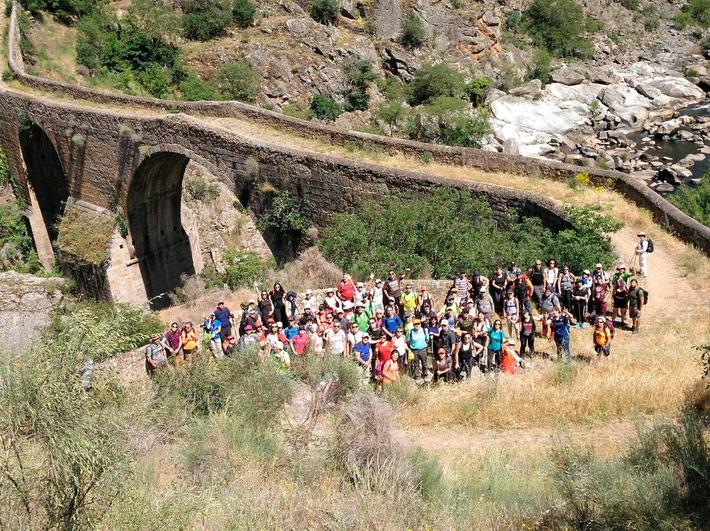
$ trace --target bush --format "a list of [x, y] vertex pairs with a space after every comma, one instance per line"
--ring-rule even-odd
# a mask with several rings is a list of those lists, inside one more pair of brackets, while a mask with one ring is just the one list
[[339, 8], [337, 0], [312, 0], [310, 13], [313, 19], [322, 24], [326, 25], [331, 24], [335, 25], [337, 22]]
[[701, 181], [697, 186], [691, 185], [686, 185], [678, 187], [674, 193], [667, 196], [667, 199], [677, 207], [689, 215], [705, 225], [710, 227], [710, 170], [705, 172]]
[[480, 76], [473, 79], [466, 84], [465, 91], [469, 99], [474, 107], [479, 107], [484, 103], [487, 92], [491, 85], [491, 80], [485, 76]]
[[532, 66], [526, 77], [530, 80], [533, 79], [538, 79], [545, 85], [550, 79], [552, 59], [548, 51], [544, 48], [537, 48], [534, 53]]
[[319, 94], [317, 94], [312, 97], [310, 108], [310, 116], [323, 120], [330, 121], [334, 121], [343, 111], [340, 105], [332, 99], [326, 96]]
[[466, 88], [463, 75], [445, 64], [442, 63], [434, 65], [426, 65], [417, 70], [409, 86], [410, 95], [409, 100], [410, 104], [415, 105], [423, 103], [427, 103], [434, 99], [442, 96], [453, 97], [462, 97]]
[[631, 11], [637, 11], [639, 7], [640, 3], [639, 0], [621, 0], [620, 2], [623, 7]]
[[366, 110], [369, 104], [369, 97], [367, 90], [370, 83], [375, 80], [375, 76], [372, 70], [372, 65], [370, 61], [366, 60], [362, 60], [351, 64], [348, 68], [348, 80], [352, 88], [347, 94], [348, 106], [349, 110]]
[[582, 36], [588, 31], [589, 19], [583, 15], [581, 7], [573, 0], [534, 0], [523, 15], [523, 26], [526, 32], [531, 36], [538, 46], [546, 48], [550, 53], [561, 56], [573, 56], [585, 58], [591, 55], [592, 49], [590, 41]]
[[[392, 268], [400, 271], [410, 267], [414, 276], [430, 274], [435, 278], [451, 278], [459, 269], [491, 271], [499, 264], [514, 260], [520, 264], [528, 264], [541, 257], [560, 257], [559, 263], [569, 263], [575, 271], [592, 267], [598, 260], [609, 266], [614, 258], [607, 232], [619, 227], [590, 209], [580, 209], [569, 212], [578, 228], [555, 234], [544, 228], [538, 218], [517, 218], [514, 214], [503, 220], [495, 220], [489, 204], [479, 200], [473, 200], [466, 191], [444, 188], [428, 195], [416, 197], [404, 195], [387, 196], [378, 201], [368, 200], [359, 205], [354, 214], [334, 214], [319, 241], [324, 257], [357, 276], [365, 279], [371, 272], [381, 274]], [[373, 243], [371, 234], [379, 235]]]
[[217, 90], [223, 94], [225, 98], [247, 102], [254, 102], [258, 97], [260, 93], [260, 81], [258, 76], [253, 70], [250, 65], [242, 61], [232, 61], [225, 64], [217, 70], [214, 76], [213, 81], [216, 86]]
[[188, 39], [206, 41], [212, 38], [223, 35], [230, 24], [232, 20], [232, 6], [230, 0], [185, 0], [183, 4], [183, 26], [185, 34]]
[[457, 98], [441, 96], [435, 99], [426, 105], [418, 107], [410, 113], [407, 128], [410, 138], [424, 142], [442, 143], [447, 145], [469, 147], [479, 147], [481, 138], [490, 132], [487, 113], [481, 112], [472, 112], [467, 102]]
[[179, 84], [179, 88], [181, 99], [188, 101], [211, 100], [217, 100], [221, 99], [221, 95], [208, 81], [204, 80], [194, 73], [190, 72]]
[[710, 0], [690, 0], [676, 15], [673, 20], [674, 24], [677, 28], [683, 29], [689, 26], [697, 26], [704, 29], [710, 27]]
[[209, 182], [204, 178], [200, 176], [189, 178], [185, 183], [186, 191], [192, 199], [206, 203], [208, 203], [219, 197], [220, 190], [217, 184]]
[[263, 261], [256, 253], [244, 249], [234, 250], [226, 250], [222, 258], [225, 268], [224, 281], [229, 287], [233, 291], [240, 287], [251, 287], [255, 281], [262, 280], [268, 268], [268, 264]]
[[70, 23], [83, 16], [94, 12], [104, 4], [106, 0], [20, 0], [19, 4], [29, 11], [35, 16], [41, 16], [42, 12], [46, 12], [50, 13], [63, 23]]
[[[5, 270], [12, 269], [21, 272], [27, 272], [36, 273], [40, 268], [34, 248], [32, 238], [29, 232], [27, 221], [19, 204], [15, 201], [4, 205], [0, 205], [0, 269]], [[2, 163], [4, 159], [0, 158], [0, 175], [2, 172]]]
[[422, 22], [418, 17], [411, 15], [402, 22], [401, 34], [399, 41], [405, 46], [411, 48], [418, 48], [422, 46], [426, 39], [426, 32]]
[[232, 13], [234, 22], [240, 27], [244, 28], [250, 26], [253, 22], [256, 9], [255, 5], [249, 0], [235, 0]]
[[262, 214], [257, 222], [257, 226], [260, 230], [278, 234], [286, 234], [294, 236], [299, 239], [305, 235], [310, 225], [307, 212], [312, 206], [308, 200], [296, 197], [287, 192], [281, 192], [272, 197], [268, 207]]

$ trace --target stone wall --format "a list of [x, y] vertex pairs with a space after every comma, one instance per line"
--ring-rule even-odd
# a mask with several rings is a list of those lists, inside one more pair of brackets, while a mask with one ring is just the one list
[[[389, 152], [401, 152], [419, 157], [425, 152], [431, 153], [433, 159], [440, 162], [467, 166], [490, 172], [498, 171], [526, 175], [538, 176], [566, 182], [581, 170], [577, 166], [519, 156], [507, 155], [470, 148], [461, 148], [428, 144], [343, 130], [338, 128], [309, 122], [238, 102], [184, 102], [137, 97], [88, 89], [26, 74], [19, 46], [19, 31], [16, 17], [17, 3], [15, 2], [11, 13], [8, 44], [8, 59], [10, 67], [22, 83], [41, 90], [60, 93], [73, 98], [116, 105], [140, 106], [151, 109], [219, 116], [240, 116], [292, 132], [302, 136], [326, 139], [337, 144], [352, 144], [377, 148]], [[620, 172], [585, 168], [594, 184], [613, 188], [634, 202], [641, 208], [649, 209], [656, 221], [676, 233], [682, 240], [696, 245], [706, 252], [710, 252], [710, 229], [683, 213], [640, 181]], [[481, 188], [474, 190], [472, 186], [467, 185], [475, 193], [500, 197], [501, 189], [496, 190]], [[413, 181], [401, 172], [387, 172], [392, 176], [388, 179], [404, 177], [409, 185]], [[507, 192], [506, 202], [512, 201], [515, 193]], [[534, 203], [523, 197], [520, 202], [530, 205]], [[363, 167], [364, 174], [372, 172], [372, 168]], [[423, 179], [419, 178], [415, 181], [421, 185]], [[459, 185], [463, 183], [448, 183]]]

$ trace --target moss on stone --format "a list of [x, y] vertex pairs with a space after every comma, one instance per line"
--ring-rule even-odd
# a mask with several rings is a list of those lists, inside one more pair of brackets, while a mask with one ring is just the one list
[[58, 246], [61, 253], [75, 258], [81, 261], [98, 265], [105, 263], [109, 258], [109, 244], [114, 230], [115, 220], [110, 216], [84, 210], [74, 205], [68, 204], [59, 224]]

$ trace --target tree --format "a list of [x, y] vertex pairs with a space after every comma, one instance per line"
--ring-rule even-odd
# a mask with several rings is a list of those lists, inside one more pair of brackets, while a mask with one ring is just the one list
[[226, 98], [247, 102], [254, 102], [259, 95], [260, 87], [260, 82], [259, 78], [250, 65], [242, 61], [233, 61], [224, 64], [216, 73], [214, 77], [214, 82], [217, 88]]
[[249, 0], [235, 0], [235, 1], [232, 13], [234, 22], [240, 27], [244, 28], [250, 26], [253, 22], [256, 9], [254, 4]]
[[400, 43], [410, 48], [418, 48], [422, 46], [426, 39], [426, 32], [422, 22], [418, 17], [411, 15], [402, 22], [400, 39]]
[[451, 97], [460, 97], [464, 94], [465, 88], [464, 78], [460, 73], [443, 63], [432, 65], [426, 65], [417, 70], [410, 84], [410, 104], [415, 105], [428, 102], [438, 97], [444, 96]]
[[322, 120], [333, 121], [343, 112], [341, 106], [331, 98], [320, 94], [317, 94], [312, 97], [310, 109], [311, 109], [311, 116]]
[[551, 53], [561, 56], [573, 56], [585, 58], [591, 55], [592, 50], [591, 43], [584, 37], [590, 20], [583, 15], [582, 8], [573, 0], [534, 0], [523, 14], [523, 24], [526, 32], [530, 35], [537, 45], [545, 48]]
[[479, 107], [484, 103], [487, 92], [491, 85], [491, 80], [485, 76], [480, 76], [473, 79], [466, 84], [465, 91], [474, 107]]
[[337, 0], [312, 0], [311, 5], [311, 15], [313, 19], [322, 24], [326, 25], [331, 24], [335, 25], [337, 22], [338, 13], [339, 9]]
[[369, 84], [375, 80], [375, 75], [372, 70], [372, 65], [370, 61], [366, 60], [361, 60], [350, 65], [348, 69], [348, 78], [351, 88], [347, 95], [348, 104], [350, 109], [355, 110], [366, 110], [369, 104], [369, 95], [367, 91]]
[[185, 0], [183, 7], [183, 24], [185, 35], [188, 39], [204, 41], [208, 40], [217, 36], [223, 35], [227, 27], [231, 24], [232, 18], [232, 6], [229, 0]]

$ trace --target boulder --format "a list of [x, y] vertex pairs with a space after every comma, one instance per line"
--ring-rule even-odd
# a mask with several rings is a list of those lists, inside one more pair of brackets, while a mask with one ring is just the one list
[[660, 93], [668, 97], [691, 101], [700, 101], [704, 99], [705, 95], [704, 91], [683, 77], [663, 76], [644, 78], [639, 84], [645, 87], [652, 87], [658, 89]]
[[401, 0], [376, 0], [374, 10], [373, 24], [376, 36], [383, 39], [394, 40], [399, 36], [403, 19], [402, 8], [402, 4]]
[[490, 88], [487, 93], [485, 100], [485, 105], [490, 106], [491, 103], [501, 98], [506, 96], [506, 93], [499, 89], [495, 88]]
[[11, 352], [28, 346], [39, 334], [42, 328], [51, 323], [51, 313], [63, 300], [62, 290], [66, 287], [66, 280], [62, 278], [46, 278], [9, 271], [0, 273], [0, 339], [6, 352]]
[[556, 83], [560, 83], [564, 85], [576, 85], [582, 83], [585, 79], [585, 75], [581, 72], [575, 69], [568, 67], [564, 67], [554, 71], [551, 75], [552, 81]]
[[308, 29], [308, 27], [304, 19], [297, 18], [295, 19], [290, 19], [286, 21], [286, 26], [289, 31], [290, 32], [296, 35], [304, 35]]
[[588, 107], [578, 102], [570, 102], [558, 105], [547, 101], [531, 101], [513, 96], [507, 96], [494, 101], [491, 105], [493, 116], [500, 121], [520, 127], [548, 134], [558, 133], [563, 134], [587, 122]]
[[656, 128], [655, 133], [659, 135], [670, 135], [676, 132], [681, 126], [681, 121], [678, 119], [672, 119], [662, 123]]
[[657, 192], [662, 193], [669, 193], [673, 192], [675, 188], [672, 184], [665, 182], [661, 182], [653, 186]]
[[538, 79], [534, 79], [523, 85], [519, 87], [513, 89], [509, 91], [510, 95], [522, 97], [537, 98], [542, 96], [542, 82]]
[[490, 11], [486, 11], [483, 16], [482, 20], [486, 25], [492, 27], [501, 25], [500, 24], [500, 19], [491, 12]]
[[597, 98], [604, 85], [596, 83], [587, 83], [574, 85], [572, 86], [559, 83], [551, 83], [545, 86], [545, 99], [552, 101], [558, 101], [575, 100], [583, 103], [588, 104]]

